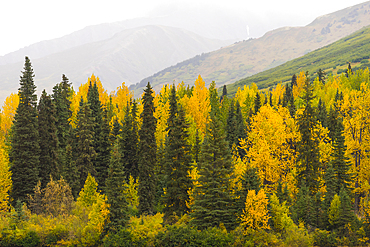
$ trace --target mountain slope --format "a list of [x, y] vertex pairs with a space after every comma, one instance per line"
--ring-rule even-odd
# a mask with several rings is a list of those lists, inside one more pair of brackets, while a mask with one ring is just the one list
[[[30, 57], [35, 71], [35, 82], [40, 91], [44, 88], [50, 90], [60, 79], [62, 74], [66, 74], [69, 79], [76, 85], [86, 82], [88, 77], [93, 73], [98, 76], [104, 83], [105, 88], [109, 90], [113, 90], [123, 82], [129, 85], [155, 72], [171, 65], [200, 53], [217, 49], [228, 42], [226, 41], [214, 40], [205, 38], [188, 31], [176, 28], [160, 26], [147, 26], [131, 29], [127, 29], [115, 34], [112, 38], [92, 43], [85, 44], [65, 51], [37, 59]], [[5, 97], [11, 92], [16, 92], [18, 87], [20, 72], [23, 67], [23, 61], [17, 63], [9, 64], [0, 66], [0, 99]]]
[[299, 58], [292, 60], [274, 68], [262, 72], [247, 78], [241, 80], [227, 86], [228, 94], [232, 95], [236, 93], [238, 87], [242, 88], [245, 85], [249, 85], [252, 83], [256, 83], [259, 88], [261, 89], [273, 86], [280, 82], [287, 82], [291, 80], [293, 74], [297, 74], [301, 71], [309, 71], [312, 79], [317, 76], [316, 73], [320, 68], [327, 74], [333, 74], [343, 72], [347, 69], [349, 61], [353, 70], [370, 67], [370, 26], [368, 26], [329, 45], [309, 53]]
[[216, 81], [217, 85], [229, 84], [241, 79], [281, 64], [336, 41], [356, 31], [365, 26], [370, 25], [370, 2], [368, 2], [351, 7], [317, 18], [310, 24], [304, 27], [288, 27], [277, 29], [267, 33], [262, 38], [243, 41], [204, 55], [195, 57], [159, 72], [150, 77], [144, 79], [132, 89], [140, 89], [149, 81], [158, 89], [161, 85], [175, 81], [178, 82], [192, 83], [199, 73], [208, 84], [212, 81]]

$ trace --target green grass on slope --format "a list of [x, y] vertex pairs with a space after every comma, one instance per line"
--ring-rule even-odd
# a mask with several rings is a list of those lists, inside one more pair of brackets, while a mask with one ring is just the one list
[[228, 95], [234, 95], [239, 87], [242, 88], [246, 85], [256, 83], [259, 89], [267, 88], [274, 86], [280, 82], [285, 82], [290, 81], [293, 74], [297, 74], [301, 71], [309, 71], [311, 78], [320, 68], [328, 74], [331, 73], [344, 71], [349, 61], [354, 70], [358, 64], [361, 68], [370, 67], [370, 65], [368, 60], [370, 55], [370, 27], [368, 26], [325, 47], [318, 49], [303, 56], [285, 63], [279, 66], [240, 80], [232, 84], [227, 85]]

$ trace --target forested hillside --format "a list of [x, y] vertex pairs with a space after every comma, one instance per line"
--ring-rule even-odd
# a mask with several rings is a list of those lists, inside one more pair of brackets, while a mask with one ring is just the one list
[[352, 70], [364, 69], [370, 65], [369, 59], [370, 57], [370, 27], [366, 27], [334, 43], [309, 53], [301, 57], [257, 74], [240, 80], [227, 86], [228, 92], [233, 95], [234, 95], [239, 87], [256, 83], [260, 89], [276, 86], [279, 82], [285, 83], [289, 82], [292, 74], [296, 73], [297, 70], [308, 71], [310, 72], [311, 80], [318, 76], [318, 71], [320, 70], [326, 74], [339, 74], [346, 71], [349, 62], [351, 64]]
[[166, 85], [158, 92], [154, 92], [149, 82], [140, 99], [135, 99], [124, 83], [115, 92], [108, 94], [99, 78], [93, 75], [75, 91], [66, 75], [62, 75], [61, 83], [56, 84], [50, 96], [44, 91], [37, 100], [33, 68], [30, 60], [26, 57], [20, 80], [19, 92], [8, 96], [1, 110], [0, 161], [0, 246], [256, 246], [357, 246], [370, 244], [369, 163], [370, 131], [369, 127], [370, 105], [370, 73], [368, 69], [353, 72], [349, 69], [339, 75], [331, 75], [310, 80], [308, 73], [296, 71], [287, 85], [278, 84], [272, 91], [260, 91], [256, 84], [238, 89], [234, 97], [229, 97], [225, 86], [222, 96], [218, 97], [215, 82], [207, 88], [203, 79], [199, 75], [192, 87], [182, 84]]

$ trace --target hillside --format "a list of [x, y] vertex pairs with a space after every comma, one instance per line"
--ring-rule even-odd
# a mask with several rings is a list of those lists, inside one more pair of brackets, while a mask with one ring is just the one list
[[[109, 91], [113, 90], [124, 81], [128, 86], [153, 73], [171, 65], [200, 53], [217, 49], [229, 42], [205, 38], [191, 32], [182, 29], [162, 26], [145, 26], [140, 28], [126, 29], [117, 33], [111, 38], [96, 42], [84, 44], [67, 50], [37, 59], [30, 58], [34, 67], [36, 84], [40, 92], [45, 88], [50, 92], [51, 87], [61, 80], [61, 75], [66, 74], [69, 79], [77, 86], [87, 81], [87, 78], [93, 73], [98, 76], [104, 83]], [[0, 66], [0, 101], [12, 92], [17, 92], [19, 77], [24, 61]]]
[[285, 82], [290, 81], [293, 74], [297, 74], [301, 71], [308, 71], [312, 78], [317, 77], [316, 72], [320, 69], [324, 70], [326, 74], [334, 74], [343, 72], [347, 69], [349, 61], [351, 64], [352, 70], [356, 70], [362, 68], [370, 67], [370, 25], [344, 38], [329, 45], [309, 53], [302, 57], [292, 60], [274, 68], [270, 69], [249, 77], [245, 78], [227, 86], [228, 92], [232, 95], [236, 93], [238, 87], [242, 87], [245, 85], [249, 85], [252, 83], [256, 83], [260, 89], [261, 89], [273, 86], [280, 82]]
[[302, 56], [312, 51], [332, 43], [370, 24], [370, 2], [361, 4], [319, 17], [305, 27], [285, 27], [268, 32], [263, 37], [256, 39], [245, 40], [223, 48], [216, 51], [200, 55], [171, 67], [165, 69], [149, 77], [144, 79], [132, 89], [140, 90], [149, 80], [154, 85], [154, 89], [159, 89], [163, 84], [183, 81], [187, 84], [192, 83], [196, 77], [200, 74], [208, 85], [212, 81], [216, 81], [218, 86], [232, 83], [241, 79], [282, 64], [288, 61]]

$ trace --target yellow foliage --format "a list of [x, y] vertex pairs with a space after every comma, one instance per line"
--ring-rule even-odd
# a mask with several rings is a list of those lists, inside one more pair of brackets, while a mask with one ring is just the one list
[[138, 178], [136, 182], [135, 182], [133, 177], [130, 175], [129, 179], [129, 183], [127, 183], [125, 182], [124, 188], [125, 186], [124, 192], [127, 201], [129, 205], [130, 206], [134, 209], [137, 209], [139, 203], [138, 194], [138, 186], [139, 182]]
[[265, 189], [270, 192], [276, 190], [277, 182], [281, 179], [283, 183], [288, 183], [286, 174], [295, 166], [296, 155], [289, 142], [298, 138], [298, 132], [294, 122], [286, 108], [280, 107], [276, 111], [270, 105], [264, 105], [252, 120], [249, 134], [247, 140], [241, 140], [240, 147], [245, 150], [247, 154], [244, 159], [244, 163], [250, 163], [250, 166], [258, 168], [258, 174], [262, 182], [269, 184]]
[[297, 77], [297, 84], [295, 85], [293, 85], [293, 93], [294, 99], [297, 99], [301, 95], [304, 90], [304, 85], [307, 78], [306, 77], [305, 72], [301, 71]]
[[333, 199], [331, 202], [330, 207], [328, 210], [329, 223], [332, 225], [333, 225], [337, 224], [340, 217], [340, 204], [341, 206], [340, 197], [336, 194], [335, 194]]
[[190, 115], [194, 120], [201, 135], [204, 136], [206, 125], [209, 120], [210, 105], [209, 98], [209, 94], [208, 90], [205, 86], [205, 82], [202, 80], [200, 74], [195, 82], [195, 87], [192, 95], [189, 99], [186, 95], [181, 99], [181, 104], [184, 108], [186, 113]]
[[343, 118], [345, 141], [345, 145], [347, 146], [347, 150], [346, 154], [350, 159], [352, 166], [351, 171], [358, 180], [360, 187], [356, 188], [356, 192], [363, 192], [367, 193], [367, 191], [363, 189], [361, 185], [370, 180], [370, 160], [367, 154], [370, 147], [370, 132], [368, 127], [370, 123], [370, 88], [364, 81], [360, 86], [360, 91], [354, 90], [348, 92], [344, 92], [343, 98], [344, 98], [340, 105], [341, 114]]
[[189, 201], [186, 202], [187, 207], [191, 209], [193, 207], [191, 207], [194, 203], [195, 198], [195, 194], [194, 194], [196, 190], [195, 189], [199, 184], [199, 180], [198, 182], [199, 177], [200, 177], [198, 169], [197, 171], [197, 166], [195, 162], [194, 163], [191, 170], [189, 171], [189, 175], [191, 178], [193, 182], [193, 188], [188, 190], [189, 197]]
[[[15, 94], [11, 93], [5, 100], [0, 114], [1, 124], [1, 129], [0, 137], [3, 137], [7, 134], [9, 130], [13, 123], [13, 121], [19, 102], [19, 98], [18, 94]], [[1, 142], [1, 138], [0, 139]]]
[[163, 146], [165, 142], [165, 139], [167, 135], [168, 131], [166, 130], [170, 107], [169, 102], [170, 89], [168, 85], [164, 85], [161, 90], [160, 94], [157, 94], [154, 99], [154, 103], [155, 109], [154, 116], [157, 120], [156, 131], [155, 135], [157, 144], [158, 147], [162, 145]]
[[282, 232], [286, 230], [291, 228], [294, 224], [293, 220], [289, 217], [289, 209], [286, 205], [286, 201], [284, 201], [281, 205], [278, 198], [274, 192], [270, 197], [270, 211], [272, 216], [272, 220], [274, 224], [274, 227], [277, 231]]
[[245, 207], [241, 216], [241, 225], [245, 228], [247, 233], [251, 229], [256, 230], [265, 229], [269, 229], [268, 221], [270, 217], [268, 213], [267, 204], [268, 206], [268, 199], [263, 189], [261, 189], [256, 196], [255, 190], [249, 190], [246, 198]]
[[248, 117], [249, 110], [254, 107], [254, 99], [258, 90], [258, 88], [256, 84], [254, 83], [252, 83], [251, 88], [248, 86], [244, 85], [244, 87], [242, 91], [240, 88], [238, 88], [235, 98], [239, 103], [241, 107], [244, 118], [246, 118], [247, 115]]
[[126, 86], [124, 82], [123, 82], [121, 86], [117, 87], [117, 91], [111, 93], [113, 106], [116, 111], [117, 112], [115, 112], [120, 122], [124, 120], [124, 117], [126, 113], [126, 107], [129, 102], [133, 99], [133, 92], [129, 91], [128, 87]]
[[7, 212], [7, 211], [9, 207], [9, 193], [11, 189], [12, 186], [11, 173], [10, 169], [7, 155], [5, 151], [0, 144], [0, 215], [3, 213]]
[[[279, 98], [282, 103], [282, 101], [284, 96], [285, 90], [285, 86], [282, 85], [282, 83], [278, 83], [274, 89], [273, 89], [271, 93], [272, 93], [272, 101], [273, 105], [278, 105], [279, 100]], [[289, 86], [288, 84], [287, 86]]]
[[136, 242], [141, 239], [148, 238], [149, 238], [149, 241], [154, 239], [157, 234], [166, 230], [163, 226], [163, 214], [161, 213], [156, 213], [158, 214], [152, 216], [150, 215], [142, 215], [139, 217], [131, 217], [129, 223], [130, 227], [129, 227], [128, 231], [130, 231], [133, 236], [133, 241]]

